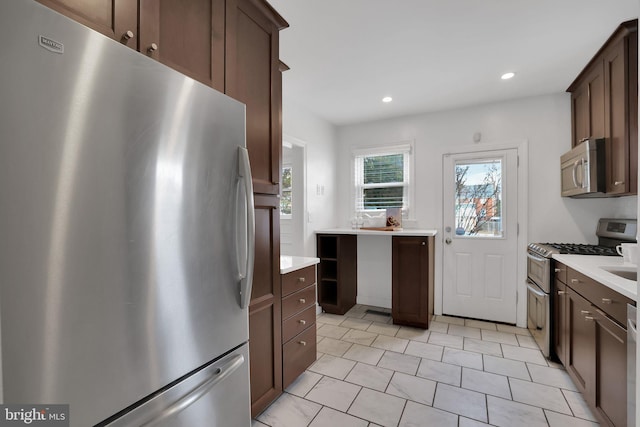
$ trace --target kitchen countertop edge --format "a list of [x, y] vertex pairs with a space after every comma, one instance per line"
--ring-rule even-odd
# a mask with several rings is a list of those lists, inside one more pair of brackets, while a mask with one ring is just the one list
[[583, 274], [617, 292], [635, 301], [637, 297], [637, 282], [625, 279], [617, 276], [603, 269], [603, 267], [633, 267], [624, 263], [622, 257], [597, 256], [589, 255], [576, 255], [554, 254], [552, 258]]
[[319, 263], [321, 259], [314, 257], [306, 257], [296, 256], [280, 255], [280, 274], [285, 274], [305, 268]]
[[438, 233], [436, 229], [404, 229], [400, 231], [391, 231], [371, 230], [344, 228], [335, 228], [333, 229], [318, 230], [314, 232], [317, 234], [333, 234], [356, 235], [381, 236], [434, 236]]

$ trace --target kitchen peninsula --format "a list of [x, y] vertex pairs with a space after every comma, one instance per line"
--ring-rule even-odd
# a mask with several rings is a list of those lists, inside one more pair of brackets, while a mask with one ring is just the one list
[[428, 319], [433, 312], [434, 238], [437, 233], [436, 229], [406, 229], [395, 231], [383, 231], [360, 229], [337, 228], [317, 231], [317, 255], [320, 259], [318, 275], [318, 291], [319, 305], [328, 313], [343, 314], [356, 303], [385, 308], [392, 308], [393, 323], [411, 325], [426, 328], [428, 324]]

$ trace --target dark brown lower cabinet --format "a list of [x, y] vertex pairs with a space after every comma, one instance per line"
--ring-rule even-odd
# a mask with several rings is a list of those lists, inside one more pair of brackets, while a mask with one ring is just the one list
[[321, 259], [318, 268], [318, 302], [324, 311], [328, 313], [343, 315], [356, 304], [357, 288], [357, 235], [329, 234], [317, 234], [317, 256]]
[[316, 298], [316, 272], [315, 265], [281, 275], [282, 291], [282, 342], [283, 364], [283, 389], [288, 386], [316, 360]]
[[627, 345], [627, 331], [609, 318], [603, 313], [596, 309], [595, 320], [596, 335], [595, 352], [595, 407], [600, 419], [604, 419], [606, 424], [614, 426], [626, 426], [626, 409], [627, 401], [626, 397], [627, 377], [626, 367]]
[[[626, 372], [627, 342], [627, 330], [614, 319], [621, 305], [625, 307], [629, 300], [624, 297], [572, 269], [568, 269], [568, 284], [564, 285], [556, 279], [555, 311], [556, 327], [555, 348], [558, 356], [565, 366], [571, 378], [602, 425], [607, 426], [626, 426], [626, 398], [627, 376]], [[571, 285], [573, 285], [585, 295], [601, 295], [605, 291], [606, 298], [586, 298], [578, 293]], [[612, 313], [608, 313], [599, 307], [604, 302]]]
[[256, 227], [255, 262], [252, 293], [249, 309], [249, 342], [250, 360], [251, 406], [252, 418], [262, 411], [282, 393], [282, 376], [281, 307], [282, 301], [281, 297], [279, 251], [279, 199], [275, 196], [254, 194]]
[[555, 282], [553, 308], [554, 312], [553, 321], [554, 329], [553, 333], [554, 341], [554, 348], [556, 356], [563, 365], [567, 365], [567, 348], [566, 343], [568, 334], [566, 313], [567, 301], [567, 289], [566, 285], [556, 278]]
[[393, 236], [392, 241], [392, 313], [393, 323], [396, 324], [427, 328], [433, 314], [434, 296], [434, 237], [403, 237]]
[[592, 320], [593, 316], [593, 311], [590, 303], [570, 288], [569, 287], [567, 295], [567, 315], [569, 335], [568, 336], [568, 355], [566, 363], [566, 368], [580, 392], [582, 392], [587, 402], [593, 403], [593, 399], [589, 398], [594, 395], [595, 369], [595, 322]]

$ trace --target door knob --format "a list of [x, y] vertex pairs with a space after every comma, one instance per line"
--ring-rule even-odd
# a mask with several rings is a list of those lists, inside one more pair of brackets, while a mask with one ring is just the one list
[[126, 41], [129, 40], [134, 37], [134, 34], [130, 29], [123, 34], [122, 39]]
[[150, 53], [155, 52], [158, 48], [157, 44], [155, 43], [151, 43], [147, 50]]
[[446, 238], [445, 241], [446, 244], [450, 244], [452, 243], [452, 239], [450, 238]]

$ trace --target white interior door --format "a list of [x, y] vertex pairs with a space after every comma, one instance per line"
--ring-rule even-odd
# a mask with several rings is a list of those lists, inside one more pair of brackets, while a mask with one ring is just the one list
[[518, 162], [517, 149], [499, 150], [445, 155], [443, 159], [444, 230], [443, 261], [443, 314], [511, 323], [516, 323], [518, 206], [517, 197]]

